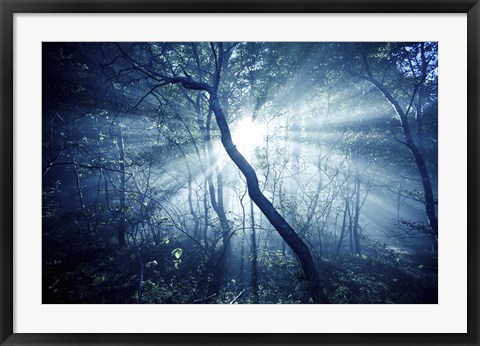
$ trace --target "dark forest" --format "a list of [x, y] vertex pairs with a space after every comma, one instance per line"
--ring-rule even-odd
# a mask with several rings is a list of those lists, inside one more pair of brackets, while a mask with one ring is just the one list
[[436, 304], [438, 300], [438, 182], [438, 45], [434, 42], [313, 43], [309, 42], [50, 42], [42, 45], [42, 300], [44, 304], [313, 304]]

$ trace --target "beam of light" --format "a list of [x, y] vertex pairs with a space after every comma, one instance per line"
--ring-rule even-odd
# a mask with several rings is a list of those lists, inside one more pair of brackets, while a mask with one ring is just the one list
[[263, 123], [255, 122], [248, 118], [243, 118], [235, 124], [233, 128], [232, 135], [233, 141], [237, 148], [242, 154], [247, 155], [253, 152], [254, 149], [261, 146], [264, 143], [266, 134], [266, 127]]

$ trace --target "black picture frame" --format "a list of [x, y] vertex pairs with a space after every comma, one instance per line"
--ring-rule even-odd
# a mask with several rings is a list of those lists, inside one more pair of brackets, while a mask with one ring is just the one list
[[[1, 106], [0, 139], [1, 154], [0, 159], [0, 217], [1, 271], [0, 340], [2, 345], [154, 345], [193, 345], [200, 344], [223, 345], [330, 345], [350, 344], [363, 345], [373, 344], [434, 345], [479, 345], [479, 260], [478, 251], [480, 247], [478, 232], [479, 160], [479, 124], [480, 84], [479, 53], [480, 48], [479, 29], [480, 7], [479, 0], [280, 0], [125, 0], [116, 1], [102, 0], [94, 1], [38, 0], [0, 0], [1, 22], [1, 59], [0, 102]], [[343, 13], [467, 13], [468, 69], [468, 140], [468, 321], [468, 332], [464, 334], [332, 334], [160, 334], [96, 334], [92, 333], [78, 334], [21, 334], [13, 332], [14, 313], [13, 308], [13, 203], [14, 199], [13, 188], [14, 174], [13, 119], [13, 17], [15, 13], [156, 13], [166, 13]]]

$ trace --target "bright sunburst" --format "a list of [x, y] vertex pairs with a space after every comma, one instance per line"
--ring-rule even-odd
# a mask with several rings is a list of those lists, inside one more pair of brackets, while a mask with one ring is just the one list
[[255, 122], [248, 118], [243, 118], [234, 126], [232, 134], [234, 144], [236, 145], [239, 151], [243, 154], [248, 154], [252, 152], [255, 148], [260, 146], [264, 143], [266, 132], [266, 126], [259, 122]]

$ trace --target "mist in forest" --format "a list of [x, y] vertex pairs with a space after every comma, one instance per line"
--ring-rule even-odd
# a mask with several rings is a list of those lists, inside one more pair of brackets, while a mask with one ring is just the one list
[[42, 47], [42, 149], [42, 243], [43, 303], [176, 304], [310, 304], [436, 304], [438, 300], [438, 187], [438, 45], [434, 42], [311, 43], [293, 42], [159, 42], [45, 43]]

